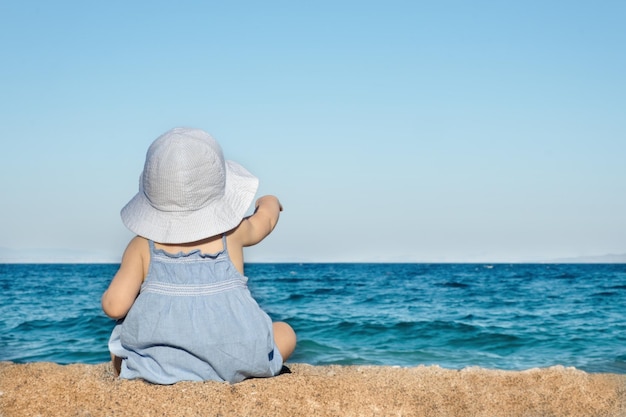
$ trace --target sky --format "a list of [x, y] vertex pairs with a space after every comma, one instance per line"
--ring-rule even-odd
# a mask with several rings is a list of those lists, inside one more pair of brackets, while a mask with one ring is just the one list
[[0, 260], [46, 262], [118, 262], [132, 234], [123, 226], [118, 212], [136, 192], [147, 148], [162, 133], [178, 125], [204, 129], [219, 141], [227, 158], [239, 162], [260, 179], [259, 195], [276, 194], [285, 208], [276, 230], [264, 241], [246, 252], [246, 262], [519, 262], [626, 253], [626, 1], [318, 1], [314, 2], [108, 1], [0, 1]]

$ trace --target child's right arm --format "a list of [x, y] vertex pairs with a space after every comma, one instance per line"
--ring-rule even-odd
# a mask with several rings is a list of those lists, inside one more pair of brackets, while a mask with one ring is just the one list
[[256, 201], [254, 214], [244, 219], [235, 233], [242, 247], [252, 246], [260, 242], [272, 232], [278, 221], [280, 212], [282, 211], [282, 206], [276, 196], [262, 196]]
[[119, 269], [102, 297], [102, 307], [104, 312], [111, 318], [118, 319], [125, 317], [135, 300], [138, 294], [145, 275], [145, 269], [144, 254], [146, 251], [148, 243], [144, 238], [138, 237], [134, 237], [131, 241], [126, 249]]

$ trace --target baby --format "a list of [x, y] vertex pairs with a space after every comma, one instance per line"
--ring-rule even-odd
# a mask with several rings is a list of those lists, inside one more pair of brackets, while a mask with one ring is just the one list
[[257, 244], [273, 231], [283, 207], [275, 196], [263, 196], [256, 201], [254, 214], [244, 217], [256, 193], [259, 181], [239, 164], [225, 160], [219, 144], [203, 130], [176, 127], [157, 138], [148, 149], [138, 193], [121, 211], [122, 222], [137, 236], [131, 240], [124, 253], [120, 267], [102, 298], [103, 311], [110, 317], [118, 320], [109, 342], [114, 368], [121, 378], [140, 378], [156, 384], [170, 384], [186, 380], [213, 380], [234, 383], [253, 377], [268, 377], [280, 374], [284, 362], [296, 348], [296, 334], [287, 323], [272, 321], [251, 296], [244, 273], [243, 248]]

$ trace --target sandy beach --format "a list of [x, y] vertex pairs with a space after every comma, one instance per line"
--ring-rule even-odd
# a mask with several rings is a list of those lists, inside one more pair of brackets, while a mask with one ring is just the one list
[[83, 364], [61, 365], [44, 362], [21, 364], [2, 362], [0, 366], [0, 415], [4, 417], [31, 416], [318, 416], [508, 416], [626, 416], [626, 375], [586, 373], [573, 368], [555, 367], [522, 371], [503, 371], [474, 368], [451, 370], [433, 366], [406, 368], [371, 366], [312, 366], [304, 364], [289, 364], [291, 373], [268, 379], [251, 379], [235, 385], [213, 382], [184, 382], [169, 386], [152, 385], [139, 380], [131, 381], [115, 379], [109, 364], [87, 365]]

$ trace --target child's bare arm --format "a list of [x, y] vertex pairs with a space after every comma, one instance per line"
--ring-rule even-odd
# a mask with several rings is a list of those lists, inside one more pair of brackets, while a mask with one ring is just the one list
[[244, 219], [237, 229], [236, 234], [238, 239], [242, 246], [251, 246], [257, 244], [272, 232], [278, 221], [280, 212], [282, 211], [282, 206], [279, 201], [275, 196], [263, 196], [258, 199], [255, 204], [256, 208], [254, 214]]
[[104, 312], [111, 318], [118, 319], [125, 317], [135, 300], [138, 294], [145, 275], [144, 270], [144, 262], [142, 254], [147, 246], [147, 241], [139, 237], [135, 237], [131, 241], [126, 249], [119, 269], [102, 297], [102, 307]]

